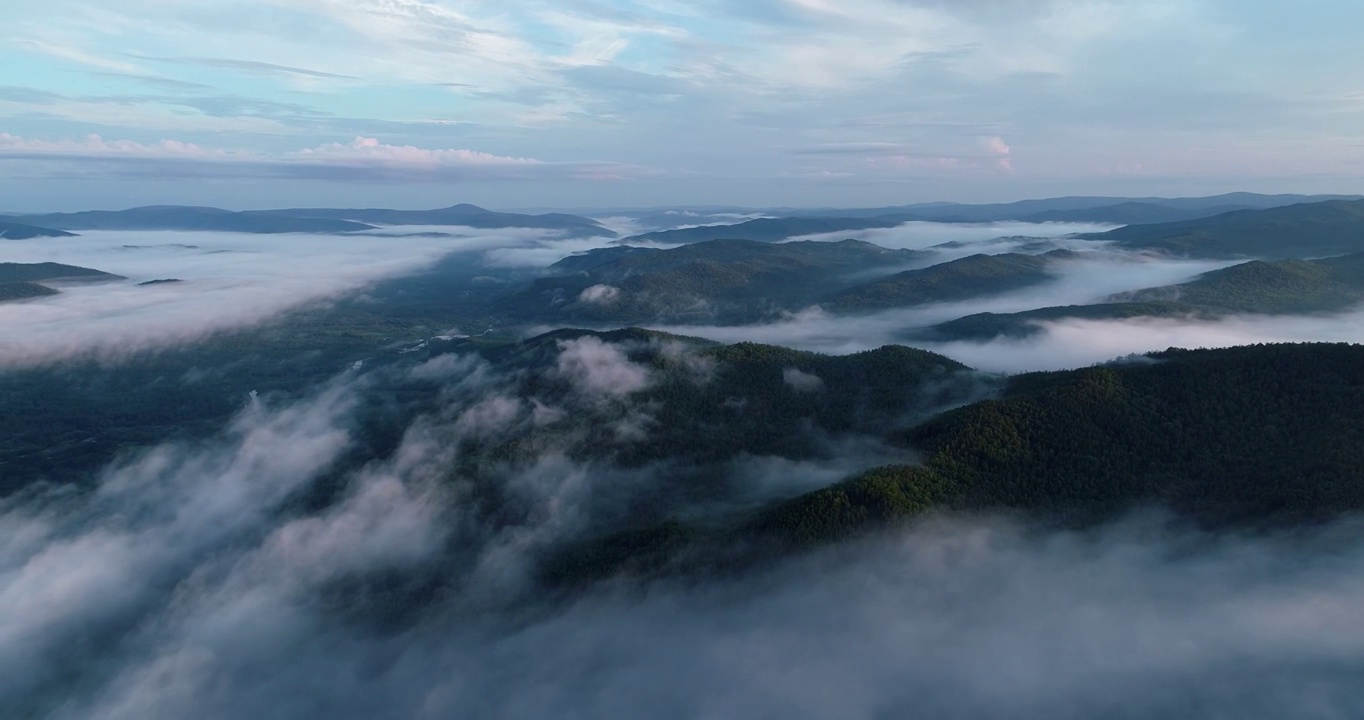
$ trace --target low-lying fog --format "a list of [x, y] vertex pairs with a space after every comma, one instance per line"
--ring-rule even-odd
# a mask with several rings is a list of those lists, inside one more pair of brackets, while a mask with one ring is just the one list
[[[25, 302], [0, 304], [0, 365], [22, 364], [89, 352], [109, 355], [189, 341], [217, 331], [248, 326], [274, 318], [287, 310], [353, 293], [381, 280], [405, 276], [425, 269], [450, 252], [488, 251], [492, 262], [537, 264], [547, 246], [554, 261], [571, 252], [603, 245], [604, 241], [561, 240], [549, 232], [525, 230], [491, 231], [445, 228], [397, 228], [381, 233], [358, 235], [269, 235], [168, 231], [88, 231], [75, 238], [44, 238], [0, 243], [0, 262], [55, 262], [95, 269], [130, 278], [126, 282], [54, 285], [62, 294]], [[173, 278], [184, 282], [140, 286], [138, 282]]]

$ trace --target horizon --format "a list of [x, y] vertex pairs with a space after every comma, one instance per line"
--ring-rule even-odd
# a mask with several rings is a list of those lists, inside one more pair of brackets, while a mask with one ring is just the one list
[[311, 205], [236, 206], [155, 202], [135, 205], [75, 206], [65, 209], [0, 209], [0, 216], [16, 216], [89, 212], [117, 212], [153, 208], [192, 208], [226, 210], [232, 212], [280, 211], [294, 209], [388, 209], [409, 211], [436, 210], [468, 205], [492, 212], [511, 214], [574, 214], [590, 217], [594, 214], [618, 212], [633, 213], [741, 210], [777, 212], [786, 211], [814, 212], [861, 211], [883, 209], [891, 210], [933, 206], [1004, 206], [1021, 203], [1072, 200], [1097, 200], [1140, 203], [1145, 201], [1210, 200], [1240, 196], [1285, 198], [1297, 198], [1309, 203], [1364, 199], [1364, 193], [1264, 193], [1244, 191], [1230, 191], [1209, 195], [1171, 196], [1125, 196], [1091, 195], [1030, 196], [991, 202], [967, 202], [948, 200], [914, 201], [896, 204], [858, 206], [844, 205], [771, 205], [751, 206], [732, 204], [654, 205], [547, 206], [497, 207], [463, 201], [437, 205], [408, 204], [398, 203], [386, 206], [325, 204]]

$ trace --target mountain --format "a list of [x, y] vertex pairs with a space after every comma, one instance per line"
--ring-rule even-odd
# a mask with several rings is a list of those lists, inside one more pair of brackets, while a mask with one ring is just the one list
[[19, 240], [47, 237], [74, 237], [74, 234], [60, 230], [19, 223], [0, 221], [0, 239]]
[[558, 230], [575, 237], [616, 237], [616, 233], [603, 227], [597, 222], [588, 218], [562, 213], [552, 213], [531, 215], [525, 214], [494, 212], [471, 204], [461, 204], [449, 207], [431, 210], [353, 209], [303, 208], [262, 211], [254, 211], [248, 214], [265, 217], [284, 217], [348, 221], [376, 225], [410, 225], [463, 226], [484, 229], [523, 228]]
[[791, 502], [762, 520], [768, 527], [809, 539], [836, 536], [868, 521], [917, 512], [916, 501], [965, 509], [1010, 508], [1068, 521], [1093, 522], [1153, 504], [1207, 525], [1287, 523], [1321, 519], [1364, 508], [1364, 347], [1356, 345], [1281, 345], [1198, 351], [1174, 350], [1150, 355], [1154, 362], [1021, 376], [1013, 380], [1003, 398], [952, 411], [914, 430], [911, 438], [927, 455], [923, 467], [889, 469]]
[[1019, 338], [1035, 335], [1040, 329], [1036, 323], [1069, 319], [1116, 320], [1143, 317], [1194, 317], [1209, 319], [1232, 314], [1296, 315], [1340, 311], [1364, 303], [1364, 252], [1345, 256], [1312, 261], [1294, 260], [1252, 261], [1204, 274], [1187, 283], [1118, 294], [1099, 304], [1050, 307], [1010, 314], [980, 313], [936, 325], [914, 336], [926, 340], [987, 340], [1000, 336]]
[[[700, 464], [728, 461], [742, 454], [796, 458], [818, 457], [823, 450], [820, 440], [853, 433], [884, 437], [891, 428], [904, 428], [930, 416], [935, 410], [964, 403], [985, 393], [993, 381], [948, 358], [926, 351], [896, 345], [840, 357], [752, 343], [724, 344], [632, 328], [608, 332], [563, 329], [512, 343], [455, 342], [450, 351], [474, 348], [502, 372], [517, 371], [522, 379], [518, 392], [550, 406], [564, 406], [576, 389], [561, 375], [561, 356], [572, 344], [588, 342], [596, 358], [603, 346], [619, 351], [620, 358], [648, 371], [652, 380], [607, 406], [587, 407], [483, 448], [488, 457], [505, 461], [561, 444], [552, 438], [577, 438], [572, 456], [591, 461], [609, 455], [622, 465], [635, 466], [666, 460]], [[621, 432], [621, 425], [648, 409], [648, 433]]]
[[109, 281], [126, 279], [121, 276], [87, 268], [48, 262], [31, 264], [15, 263], [0, 263], [0, 282], [86, 281]]
[[1105, 233], [1085, 236], [1089, 239], [1106, 241], [1131, 249], [1156, 250], [1194, 257], [1219, 258], [1255, 257], [1267, 259], [1324, 257], [1364, 251], [1364, 200], [1335, 200], [1326, 202], [1294, 205], [1261, 210], [1242, 210], [1210, 217], [1179, 222], [1129, 226]]
[[501, 301], [501, 306], [519, 317], [546, 322], [590, 321], [619, 323], [720, 321], [744, 322], [807, 306], [820, 294], [848, 284], [856, 274], [883, 271], [922, 260], [926, 255], [914, 251], [892, 250], [861, 241], [769, 243], [746, 240], [714, 240], [664, 250], [619, 246], [570, 257], [548, 268], [555, 275], [539, 279]]
[[1055, 277], [1050, 270], [1056, 262], [1077, 257], [1073, 251], [1057, 250], [1040, 255], [1029, 255], [1013, 253], [996, 255], [975, 255], [921, 269], [906, 271], [832, 293], [820, 302], [825, 309], [843, 313], [872, 311], [937, 302], [947, 302], [1007, 292], [1047, 282]]
[[939, 511], [1011, 512], [1041, 523], [1084, 527], [1152, 507], [1204, 527], [1298, 526], [1364, 510], [1364, 345], [1305, 344], [1156, 352], [1139, 361], [1074, 371], [1022, 375], [1009, 380], [1001, 397], [951, 410], [908, 431], [904, 438], [923, 455], [921, 464], [887, 466], [719, 524], [676, 517], [601, 536], [569, 548], [546, 564], [545, 575], [552, 582], [571, 585], [624, 572], [650, 574], [741, 566], [807, 545], [827, 543]]
[[731, 225], [718, 225], [669, 230], [638, 235], [624, 239], [622, 243], [688, 244], [725, 239], [738, 239], [762, 242], [777, 242], [795, 237], [811, 235], [894, 227], [918, 218], [901, 215], [890, 215], [872, 218], [842, 218], [808, 217], [762, 218]]
[[20, 216], [13, 218], [17, 221], [67, 230], [164, 230], [232, 232], [266, 234], [293, 233], [342, 233], [376, 229], [369, 225], [345, 220], [265, 215], [206, 207], [168, 206], [148, 206], [119, 211], [91, 211]]
[[18, 282], [0, 281], [0, 302], [4, 302], [29, 299], [60, 294], [57, 290], [31, 282]]

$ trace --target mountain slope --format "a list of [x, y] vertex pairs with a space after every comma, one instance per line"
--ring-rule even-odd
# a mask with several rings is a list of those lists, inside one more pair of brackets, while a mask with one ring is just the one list
[[1262, 524], [1322, 519], [1364, 508], [1364, 347], [1347, 345], [1252, 346], [1215, 351], [1170, 351], [1153, 355], [1155, 363], [1016, 377], [1002, 400], [984, 402], [947, 414], [914, 431], [912, 439], [930, 455], [924, 467], [887, 469], [788, 503], [759, 520], [759, 527], [802, 540], [833, 538], [879, 520], [891, 520], [920, 510], [901, 498], [923, 499], [922, 507], [1023, 510], [1066, 521], [1094, 522], [1146, 505], [1157, 505], [1204, 524]]
[[834, 485], [770, 505], [746, 518], [718, 526], [676, 519], [601, 537], [570, 549], [547, 564], [545, 574], [553, 583], [574, 584], [618, 573], [686, 572], [742, 567], [792, 549], [831, 542], [937, 511], [1012, 512], [1042, 523], [1087, 526], [1147, 508], [1163, 509], [1186, 521], [1209, 527], [1294, 526], [1364, 510], [1364, 345], [1303, 344], [1153, 353], [1149, 362], [1019, 376], [1011, 379], [1002, 397], [952, 410], [908, 432], [907, 440], [923, 454], [923, 464], [884, 467]]
[[0, 263], [0, 282], [82, 281], [109, 281], [126, 279], [121, 276], [87, 268], [56, 263], [7, 263]]
[[1135, 249], [1157, 250], [1195, 257], [1220, 258], [1255, 257], [1265, 259], [1308, 258], [1340, 255], [1364, 251], [1364, 200], [1346, 201], [1342, 200], [1280, 207], [1262, 210], [1245, 210], [1183, 222], [1130, 226], [1088, 237]]
[[47, 237], [73, 237], [75, 234], [59, 230], [14, 222], [0, 220], [0, 239], [15, 240], [20, 240]]
[[523, 318], [550, 321], [646, 322], [751, 321], [783, 311], [804, 308], [817, 296], [849, 282], [849, 275], [897, 267], [921, 260], [925, 255], [912, 251], [891, 250], [861, 241], [770, 243], [740, 240], [717, 240], [670, 249], [610, 248], [567, 258], [548, 269], [560, 275], [540, 279], [505, 299], [503, 307]]
[[4, 302], [29, 299], [59, 294], [59, 291], [31, 282], [14, 282], [0, 281], [0, 302]]
[[1076, 257], [1074, 252], [1059, 250], [1039, 255], [1011, 254], [991, 255], [975, 255], [921, 269], [910, 270], [835, 292], [820, 303], [826, 309], [838, 312], [865, 312], [937, 302], [946, 302], [1012, 291], [1046, 282], [1054, 278], [1050, 270], [1056, 262]]

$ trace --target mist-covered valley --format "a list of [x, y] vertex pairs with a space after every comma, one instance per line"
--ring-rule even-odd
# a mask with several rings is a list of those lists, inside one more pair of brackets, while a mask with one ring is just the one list
[[[1356, 613], [1364, 551], [1357, 514], [1364, 506], [1363, 276], [1352, 257], [1364, 244], [1352, 202], [1233, 211], [1224, 242], [1215, 215], [1168, 224], [887, 220], [859, 229], [811, 234], [794, 214], [767, 240], [744, 238], [741, 224], [775, 215], [763, 210], [554, 221], [568, 230], [502, 213], [477, 227], [309, 212], [368, 227], [323, 234], [61, 227], [62, 235], [0, 239], [0, 289], [23, 283], [53, 291], [0, 301], [0, 714], [49, 718], [256, 717], [1351, 717], [1364, 710], [1357, 684], [1364, 648]], [[1316, 218], [1272, 249], [1236, 212], [1261, 213], [1264, 225]], [[658, 235], [692, 227], [720, 237], [676, 243]]]

